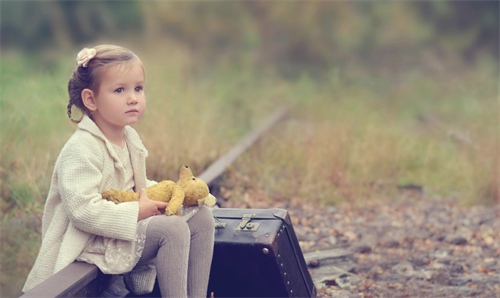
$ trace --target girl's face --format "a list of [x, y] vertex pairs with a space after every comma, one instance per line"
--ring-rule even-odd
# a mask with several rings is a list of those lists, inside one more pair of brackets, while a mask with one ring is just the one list
[[144, 91], [145, 83], [145, 76], [143, 67], [141, 63], [136, 60], [111, 66], [102, 73], [101, 78], [101, 82], [97, 93], [95, 93], [95, 101], [96, 109], [93, 113], [94, 120], [102, 130], [103, 128], [114, 129], [122, 129], [126, 126], [135, 124], [141, 118], [145, 111], [146, 107], [146, 100]]

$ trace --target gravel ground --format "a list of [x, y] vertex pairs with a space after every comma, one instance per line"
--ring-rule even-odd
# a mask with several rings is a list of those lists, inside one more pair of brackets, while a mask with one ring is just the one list
[[[316, 204], [284, 199], [272, 202], [247, 200], [236, 202], [229, 200], [222, 203], [222, 207], [257, 208], [283, 208], [289, 211], [301, 247], [306, 257], [313, 279], [318, 290], [318, 297], [500, 297], [500, 205], [493, 207], [478, 206], [461, 207], [455, 199], [435, 198], [407, 195], [399, 201], [366, 203], [363, 207], [343, 206], [320, 206]], [[321, 256], [318, 252], [328, 255], [330, 257]]]

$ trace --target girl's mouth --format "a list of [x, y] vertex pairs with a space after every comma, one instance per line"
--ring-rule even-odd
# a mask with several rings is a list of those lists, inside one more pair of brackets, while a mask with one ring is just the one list
[[130, 110], [126, 112], [127, 114], [130, 113], [138, 113], [138, 110], [137, 109], [134, 109]]

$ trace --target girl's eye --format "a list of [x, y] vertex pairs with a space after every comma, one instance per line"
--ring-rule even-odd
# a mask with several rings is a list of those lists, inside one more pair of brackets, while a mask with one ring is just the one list
[[141, 87], [136, 87], [135, 90], [137, 92], [139, 92], [143, 90], [143, 88]]
[[114, 91], [117, 93], [123, 93], [124, 91], [124, 89], [123, 88], [119, 88]]

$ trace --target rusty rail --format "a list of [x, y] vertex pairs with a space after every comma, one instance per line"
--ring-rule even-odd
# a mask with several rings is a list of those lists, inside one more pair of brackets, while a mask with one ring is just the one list
[[[28, 292], [18, 298], [51, 297], [104, 297], [109, 296], [118, 297], [122, 294], [126, 295], [127, 291], [119, 293], [113, 291], [109, 292], [110, 275], [105, 275], [94, 265], [81, 262], [74, 262], [49, 278]], [[251, 133], [212, 164], [202, 173], [198, 177], [207, 183], [211, 189], [214, 184], [221, 176], [229, 165], [231, 164], [267, 131], [275, 124], [287, 117], [288, 113], [286, 109], [282, 108], [274, 113], [262, 124], [257, 129]], [[107, 289], [106, 293], [103, 292]]]

